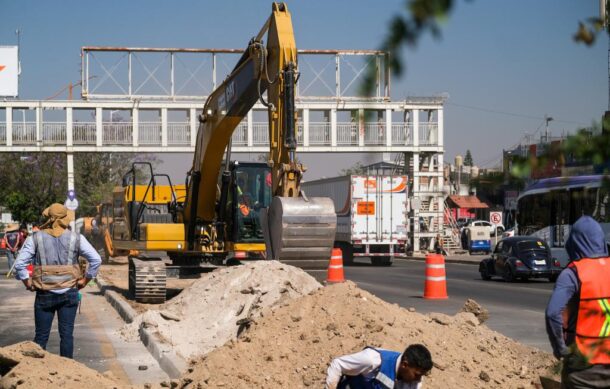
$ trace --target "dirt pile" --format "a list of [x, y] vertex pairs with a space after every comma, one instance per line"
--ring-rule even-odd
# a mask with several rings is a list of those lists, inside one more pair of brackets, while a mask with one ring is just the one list
[[133, 340], [137, 340], [139, 327], [144, 326], [156, 333], [160, 339], [173, 346], [174, 351], [186, 359], [203, 355], [233, 339], [244, 330], [249, 327], [251, 322], [259, 317], [264, 309], [309, 293], [321, 287], [317, 281], [303, 270], [274, 261], [266, 261], [219, 269], [204, 275], [172, 300], [154, 309], [139, 315], [134, 322], [124, 327], [120, 332], [127, 338]]
[[550, 354], [522, 345], [481, 325], [478, 318], [471, 312], [461, 312], [453, 316], [438, 314], [422, 315], [388, 303], [360, 289], [350, 282], [321, 289], [309, 295], [270, 309], [237, 339], [199, 359], [192, 361], [189, 371], [181, 380], [171, 383], [183, 388], [251, 388], [255, 387], [276, 388], [323, 387], [327, 366], [334, 357], [362, 350], [366, 345], [400, 350], [410, 343], [423, 343], [431, 350], [435, 367], [425, 382], [425, 388], [530, 388], [542, 373], [546, 375], [555, 362]]
[[24, 342], [0, 348], [0, 388], [47, 388], [80, 389], [89, 387], [102, 388], [126, 388], [122, 384], [120, 385], [110, 378], [95, 371], [78, 362], [46, 352], [33, 342]]

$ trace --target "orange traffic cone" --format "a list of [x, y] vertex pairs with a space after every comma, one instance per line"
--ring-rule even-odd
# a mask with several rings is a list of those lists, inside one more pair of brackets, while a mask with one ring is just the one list
[[446, 299], [448, 298], [446, 286], [445, 261], [443, 255], [439, 254], [427, 254], [426, 258], [425, 285], [424, 294], [424, 299]]
[[345, 282], [344, 274], [342, 257], [342, 253], [341, 249], [337, 248], [333, 248], [332, 251], [327, 273], [327, 282]]

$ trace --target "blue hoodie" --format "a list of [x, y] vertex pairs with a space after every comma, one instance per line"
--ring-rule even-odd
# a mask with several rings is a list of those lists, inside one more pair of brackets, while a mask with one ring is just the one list
[[[580, 289], [577, 276], [574, 270], [566, 267], [560, 274], [557, 280], [546, 310], [546, 330], [555, 355], [558, 359], [568, 354], [566, 343], [571, 344], [574, 340], [574, 334], [576, 323], [578, 300]], [[595, 258], [608, 257], [608, 250], [602, 228], [591, 216], [581, 216], [572, 227], [565, 247], [571, 261], [587, 258]], [[573, 312], [568, 319], [568, 328], [566, 342], [563, 337], [563, 324], [562, 313], [566, 307], [570, 307], [569, 311]]]

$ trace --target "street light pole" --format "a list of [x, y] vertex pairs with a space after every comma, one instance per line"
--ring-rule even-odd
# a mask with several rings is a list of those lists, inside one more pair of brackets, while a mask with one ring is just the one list
[[545, 113], [545, 142], [547, 143], [549, 142], [548, 127], [548, 123], [553, 120], [554, 120], [553, 117], [547, 116]]

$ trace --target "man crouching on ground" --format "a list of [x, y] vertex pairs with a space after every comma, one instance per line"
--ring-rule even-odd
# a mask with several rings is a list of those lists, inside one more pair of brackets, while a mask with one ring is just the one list
[[370, 389], [422, 389], [421, 381], [423, 376], [428, 374], [433, 366], [430, 352], [426, 347], [420, 344], [415, 344], [407, 347], [404, 353], [368, 347], [357, 353], [336, 358], [331, 363], [327, 372], [326, 389]]

